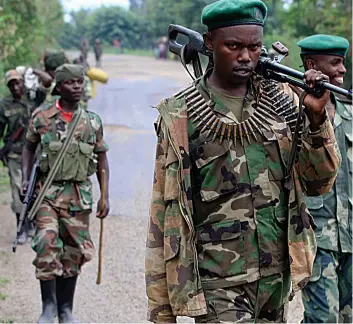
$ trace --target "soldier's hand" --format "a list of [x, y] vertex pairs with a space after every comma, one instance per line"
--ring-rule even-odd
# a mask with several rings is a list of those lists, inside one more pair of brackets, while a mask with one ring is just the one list
[[24, 199], [27, 191], [28, 183], [30, 182], [26, 181], [23, 181], [21, 185], [20, 192], [20, 198], [23, 203], [23, 201]]
[[[311, 123], [310, 127], [312, 131], [317, 129], [319, 125], [323, 124], [326, 114], [325, 107], [329, 100], [330, 96], [330, 92], [327, 90], [325, 90], [321, 97], [317, 97], [312, 94], [307, 94], [304, 100], [304, 104], [306, 108], [306, 113]], [[321, 72], [313, 69], [307, 70], [304, 75], [304, 81], [310, 88], [314, 88], [318, 83], [324, 81], [329, 82], [329, 77]], [[303, 91], [297, 87], [290, 85], [293, 91], [299, 96]]]
[[101, 210], [101, 202], [99, 199], [97, 206], [97, 212], [96, 216], [99, 218], [105, 218], [109, 213], [110, 208], [109, 203], [109, 199], [105, 199], [104, 202], [104, 210]]

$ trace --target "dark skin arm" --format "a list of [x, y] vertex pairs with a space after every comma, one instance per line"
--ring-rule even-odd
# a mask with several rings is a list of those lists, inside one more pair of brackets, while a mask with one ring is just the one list
[[[109, 166], [107, 156], [105, 152], [103, 153], [98, 153], [98, 161], [97, 174], [97, 178], [99, 182], [101, 192], [102, 192], [102, 188], [104, 191], [104, 209], [102, 212], [101, 208], [101, 204], [99, 199], [97, 207], [97, 217], [100, 218], [104, 218], [108, 215], [110, 207], [109, 204]], [[104, 189], [101, 187], [101, 184], [102, 170], [105, 170]]]
[[33, 73], [38, 76], [42, 83], [42, 85], [46, 88], [50, 87], [53, 81], [53, 79], [49, 74], [44, 71], [42, 71], [38, 69], [33, 69]]
[[24, 194], [29, 181], [30, 175], [34, 164], [35, 154], [38, 143], [35, 143], [27, 141], [23, 149], [22, 154], [22, 194]]

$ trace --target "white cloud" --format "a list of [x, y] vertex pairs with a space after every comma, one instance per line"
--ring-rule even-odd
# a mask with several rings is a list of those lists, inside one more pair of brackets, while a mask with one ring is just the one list
[[95, 8], [99, 7], [103, 5], [107, 6], [111, 5], [115, 5], [120, 6], [127, 8], [129, 7], [129, 0], [62, 0], [62, 1], [65, 11], [78, 10], [81, 8]]

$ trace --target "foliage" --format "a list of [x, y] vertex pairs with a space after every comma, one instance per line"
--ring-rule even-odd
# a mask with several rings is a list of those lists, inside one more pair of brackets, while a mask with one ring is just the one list
[[[56, 32], [63, 22], [63, 11], [59, 0], [0, 0], [0, 75], [3, 75], [6, 70], [13, 68], [19, 65], [37, 64], [46, 46], [56, 46]], [[3, 93], [4, 88], [2, 76], [0, 78], [0, 93]]]

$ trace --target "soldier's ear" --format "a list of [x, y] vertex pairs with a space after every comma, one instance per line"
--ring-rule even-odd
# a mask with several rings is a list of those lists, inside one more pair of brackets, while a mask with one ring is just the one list
[[316, 65], [314, 60], [310, 58], [309, 57], [306, 61], [307, 70], [308, 69], [315, 69], [315, 67]]
[[203, 36], [204, 42], [209, 51], [213, 52], [213, 41], [212, 34], [209, 32], [207, 32], [203, 34]]

